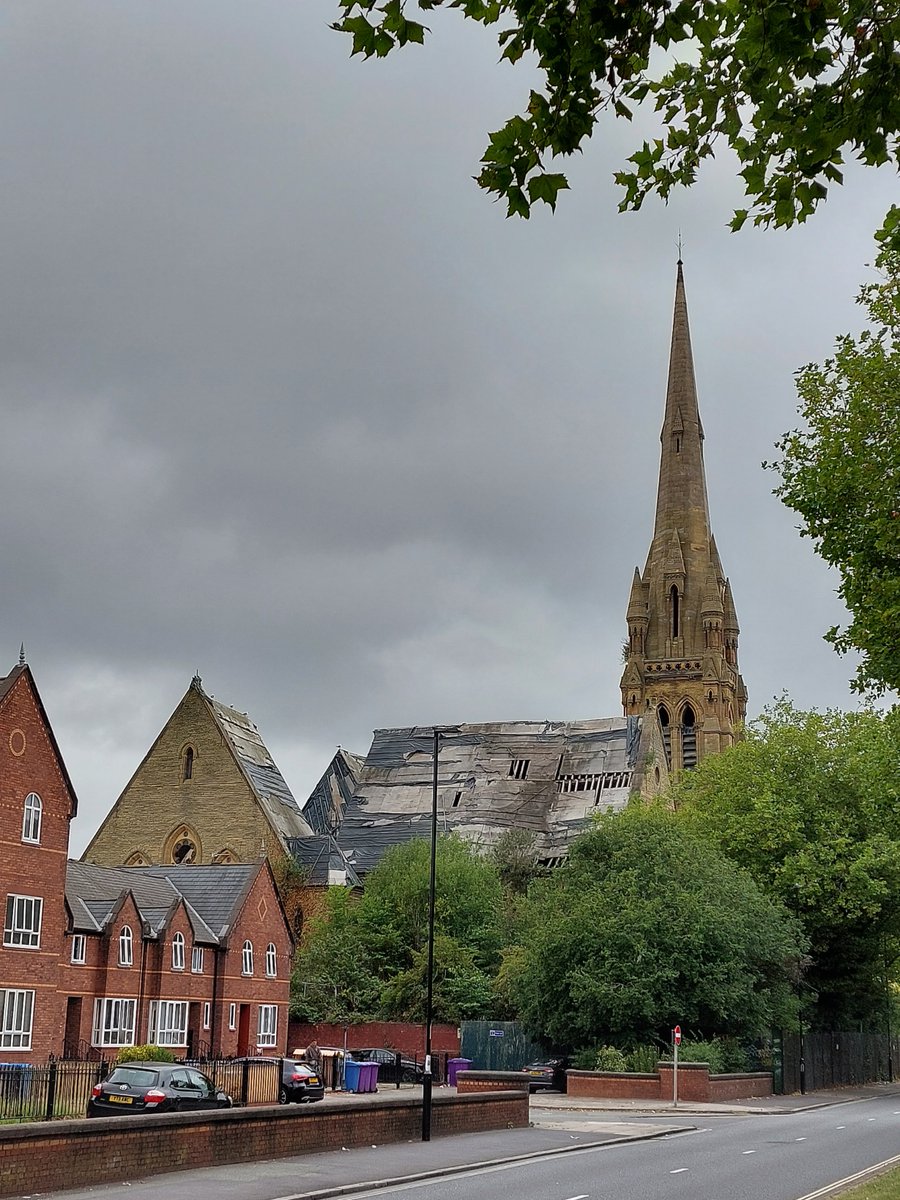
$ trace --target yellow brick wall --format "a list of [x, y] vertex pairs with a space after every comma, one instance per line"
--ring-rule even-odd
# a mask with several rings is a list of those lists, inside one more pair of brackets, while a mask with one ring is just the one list
[[[254, 862], [263, 854], [277, 855], [281, 846], [253, 795], [222, 734], [203, 695], [195, 688], [190, 688], [86, 850], [84, 860], [107, 866], [122, 865], [138, 853], [151, 865], [171, 862], [171, 846], [184, 826], [197, 845], [196, 863], [211, 863], [221, 851], [232, 851], [232, 861]], [[183, 755], [188, 744], [194, 751], [192, 779], [183, 780]]]

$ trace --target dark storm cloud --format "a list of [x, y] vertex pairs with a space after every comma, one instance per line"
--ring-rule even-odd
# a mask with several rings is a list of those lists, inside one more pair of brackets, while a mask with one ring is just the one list
[[298, 795], [309, 789], [338, 741], [364, 752], [373, 726], [415, 722], [615, 714], [625, 605], [634, 564], [643, 564], [651, 531], [678, 229], [682, 229], [714, 526], [742, 623], [742, 662], [754, 711], [785, 687], [803, 704], [848, 704], [848, 674], [819, 637], [839, 616], [832, 579], [799, 541], [758, 465], [793, 419], [792, 370], [827, 353], [834, 335], [857, 321], [851, 301], [892, 182], [870, 171], [804, 230], [729, 235], [723, 227], [738, 198], [729, 164], [713, 165], [692, 195], [621, 218], [608, 175], [638, 140], [636, 130], [615, 127], [572, 171], [574, 189], [555, 215], [512, 223], [470, 183], [487, 133], [520, 104], [529, 81], [498, 65], [490, 37], [438, 13], [434, 45], [382, 63], [350, 62], [326, 0], [289, 5], [243, 0], [163, 2], [33, 0], [7, 9], [0, 32], [0, 380], [3, 432], [0, 520], [6, 564], [0, 635], [10, 665], [23, 637], [83, 803], [73, 848], [80, 850], [198, 668], [209, 690], [253, 715]]

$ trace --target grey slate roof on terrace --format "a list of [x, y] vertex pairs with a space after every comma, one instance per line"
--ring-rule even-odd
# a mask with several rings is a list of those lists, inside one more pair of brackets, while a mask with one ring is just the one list
[[[570, 843], [586, 826], [593, 811], [623, 808], [636, 781], [643, 717], [616, 717], [574, 722], [524, 722], [465, 724], [442, 740], [439, 758], [438, 799], [440, 832], [456, 831], [483, 847], [495, 843], [507, 828], [533, 832], [539, 857], [550, 864], [565, 857]], [[371, 869], [389, 847], [416, 837], [429, 838], [432, 805], [433, 735], [429, 726], [376, 730], [352, 798], [344, 804], [342, 821], [336, 836], [342, 852], [360, 875]]]
[[273, 827], [282, 839], [308, 836], [313, 832], [303, 815], [299, 805], [261, 738], [258, 729], [248, 716], [218, 701], [204, 693], [217, 724], [233, 752], [258, 801], [263, 807]]
[[71, 860], [67, 863], [66, 900], [72, 916], [74, 929], [79, 932], [101, 932], [117, 909], [120, 899], [130, 890], [149, 934], [156, 937], [178, 899], [183, 897], [196, 941], [215, 945], [226, 936], [238, 913], [241, 901], [260, 868], [258, 864], [240, 865], [141, 867], [103, 867]]

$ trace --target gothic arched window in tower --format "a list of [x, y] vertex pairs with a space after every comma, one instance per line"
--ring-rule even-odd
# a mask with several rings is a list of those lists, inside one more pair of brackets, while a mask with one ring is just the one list
[[691, 704], [686, 704], [682, 714], [681, 734], [682, 752], [682, 765], [684, 769], [691, 769], [697, 765], [697, 744], [695, 714]]
[[182, 760], [182, 781], [192, 780], [194, 759], [194, 749], [189, 745], [184, 750]]
[[671, 769], [671, 728], [668, 710], [661, 704], [658, 710], [658, 715], [662, 733], [667, 765]]
[[672, 585], [670, 592], [671, 622], [672, 638], [675, 639], [679, 637], [680, 617], [679, 604], [680, 600], [677, 585]]

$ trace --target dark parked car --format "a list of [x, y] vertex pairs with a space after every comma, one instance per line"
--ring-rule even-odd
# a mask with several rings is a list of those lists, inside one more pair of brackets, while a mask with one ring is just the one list
[[[352, 1049], [347, 1052], [351, 1058], [358, 1061], [375, 1062], [379, 1063], [378, 1082], [398, 1083], [398, 1069], [397, 1052], [389, 1049], [373, 1048]], [[401, 1055], [399, 1063], [399, 1082], [408, 1083], [421, 1083], [424, 1075], [424, 1067], [413, 1059]]]
[[522, 1071], [530, 1076], [529, 1091], [550, 1090], [566, 1091], [566, 1071], [569, 1065], [568, 1057], [559, 1056], [529, 1063], [523, 1067]]
[[252, 1065], [261, 1064], [269, 1064], [264, 1077], [267, 1082], [271, 1079], [269, 1072], [276, 1069], [281, 1063], [281, 1079], [278, 1092], [278, 1104], [323, 1100], [325, 1092], [324, 1076], [313, 1066], [296, 1056], [291, 1058], [281, 1058], [256, 1056], [245, 1059], [241, 1058], [232, 1060], [237, 1063], [248, 1062]]
[[114, 1067], [105, 1080], [93, 1087], [87, 1110], [88, 1117], [226, 1108], [232, 1105], [231, 1097], [226, 1093], [218, 1090], [209, 1078], [192, 1067], [151, 1061], [129, 1063]]

